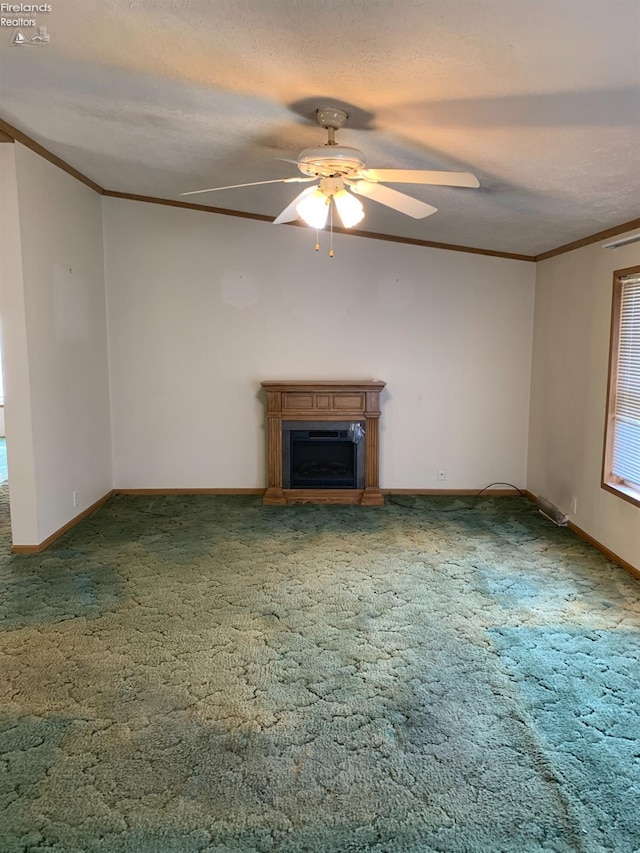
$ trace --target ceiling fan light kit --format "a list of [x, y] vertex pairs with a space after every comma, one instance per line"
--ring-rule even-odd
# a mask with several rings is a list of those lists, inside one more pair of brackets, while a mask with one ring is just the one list
[[305, 195], [296, 205], [296, 212], [309, 226], [319, 230], [325, 227], [330, 207], [333, 202], [344, 227], [351, 228], [364, 218], [364, 208], [360, 201], [345, 190], [341, 177], [328, 177], [321, 179], [317, 189], [313, 192]]
[[296, 206], [296, 213], [301, 218], [311, 227], [320, 230], [325, 227], [329, 211], [330, 199], [318, 188], [312, 193], [303, 198]]
[[357, 224], [363, 219], [365, 214], [363, 205], [360, 201], [344, 189], [340, 189], [332, 196], [339, 216], [345, 228], [350, 228]]
[[335, 132], [343, 126], [348, 117], [347, 111], [327, 105], [316, 110], [317, 123], [328, 131], [328, 140], [324, 147], [304, 149], [296, 160], [284, 160], [296, 164], [302, 176], [289, 177], [189, 192], [183, 195], [275, 183], [311, 182], [318, 179], [318, 184], [304, 189], [274, 220], [274, 225], [290, 222], [300, 218], [308, 225], [319, 230], [325, 227], [329, 214], [334, 206], [345, 228], [350, 228], [362, 221], [365, 214], [364, 207], [356, 195], [362, 196], [416, 219], [424, 218], [437, 212], [437, 208], [418, 199], [385, 186], [384, 183], [407, 183], [474, 188], [480, 187], [478, 179], [472, 173], [427, 170], [381, 169], [367, 169], [364, 154], [357, 149], [335, 143]]

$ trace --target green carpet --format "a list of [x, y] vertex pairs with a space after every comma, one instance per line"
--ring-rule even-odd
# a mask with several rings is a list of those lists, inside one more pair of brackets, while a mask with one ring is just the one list
[[353, 853], [406, 853], [498, 851], [636, 851], [640, 850], [640, 583], [570, 533], [552, 526], [524, 498], [402, 498], [413, 510], [390, 504], [379, 508], [327, 506], [262, 507], [258, 498], [184, 497], [116, 497], [39, 557], [9, 556], [5, 511], [0, 576], [0, 845], [2, 853]]
[[0, 437], [0, 484], [4, 483], [8, 478], [7, 450], [6, 449], [6, 437]]

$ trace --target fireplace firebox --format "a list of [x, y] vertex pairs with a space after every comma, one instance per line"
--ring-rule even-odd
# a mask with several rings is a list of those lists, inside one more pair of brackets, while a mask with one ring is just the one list
[[[364, 485], [364, 422], [328, 422], [282, 421], [282, 471], [283, 489], [362, 489]], [[354, 428], [360, 426], [360, 432]]]

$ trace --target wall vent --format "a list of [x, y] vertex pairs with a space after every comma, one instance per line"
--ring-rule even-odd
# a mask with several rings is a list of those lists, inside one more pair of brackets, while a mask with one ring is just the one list
[[544, 516], [557, 526], [567, 526], [568, 516], [558, 507], [545, 498], [538, 496], [536, 501], [536, 505], [541, 514]]

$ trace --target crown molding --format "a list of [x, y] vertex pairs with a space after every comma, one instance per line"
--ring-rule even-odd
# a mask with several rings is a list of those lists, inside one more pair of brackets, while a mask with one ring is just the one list
[[589, 236], [558, 247], [543, 253], [537, 255], [532, 259], [537, 262], [541, 261], [575, 250], [611, 237], [614, 237], [640, 227], [640, 218], [635, 219], [596, 233]]
[[[374, 232], [347, 229], [340, 227], [334, 226], [333, 233], [354, 237], [358, 237], [458, 252], [477, 254], [523, 261], [534, 262], [535, 258], [531, 256], [436, 242]], [[153, 197], [108, 190], [103, 190], [102, 194], [107, 197], [188, 209], [272, 223], [275, 217], [242, 211], [203, 205], [158, 197]], [[306, 228], [310, 227], [298, 222], [282, 223], [289, 226]]]
[[182, 201], [109, 190], [103, 190], [102, 195], [106, 197], [116, 198], [140, 202], [189, 209], [199, 211], [260, 221], [271, 223], [274, 218], [268, 215], [258, 214], [213, 206], [201, 205]]
[[[96, 183], [15, 127], [0, 119], [0, 141], [19, 142], [103, 196], [141, 202], [168, 206], [272, 223], [275, 217], [242, 211], [175, 200], [107, 190]], [[334, 233], [430, 248], [531, 262], [535, 262], [535, 257], [522, 254], [502, 252], [466, 246], [436, 242], [366, 231], [353, 231], [339, 227], [334, 227]], [[297, 222], [285, 223], [297, 227], [309, 227]], [[3, 141], [2, 136], [8, 137]]]
[[[274, 217], [265, 215], [156, 197], [152, 197], [109, 190], [105, 189], [15, 127], [0, 118], [0, 142], [19, 142], [73, 177], [103, 196], [188, 209], [264, 222], [274, 222]], [[626, 232], [640, 226], [640, 218], [622, 224], [536, 255], [530, 255], [498, 251], [455, 244], [437, 242], [367, 231], [354, 231], [334, 226], [334, 233], [377, 240], [464, 253], [468, 253], [535, 263]], [[285, 223], [297, 227], [309, 227], [297, 222]]]
[[102, 187], [77, 170], [65, 161], [55, 155], [38, 143], [16, 128], [4, 121], [0, 119], [0, 133], [8, 137], [10, 141], [19, 142], [53, 164], [98, 193], [102, 195], [104, 191]]

